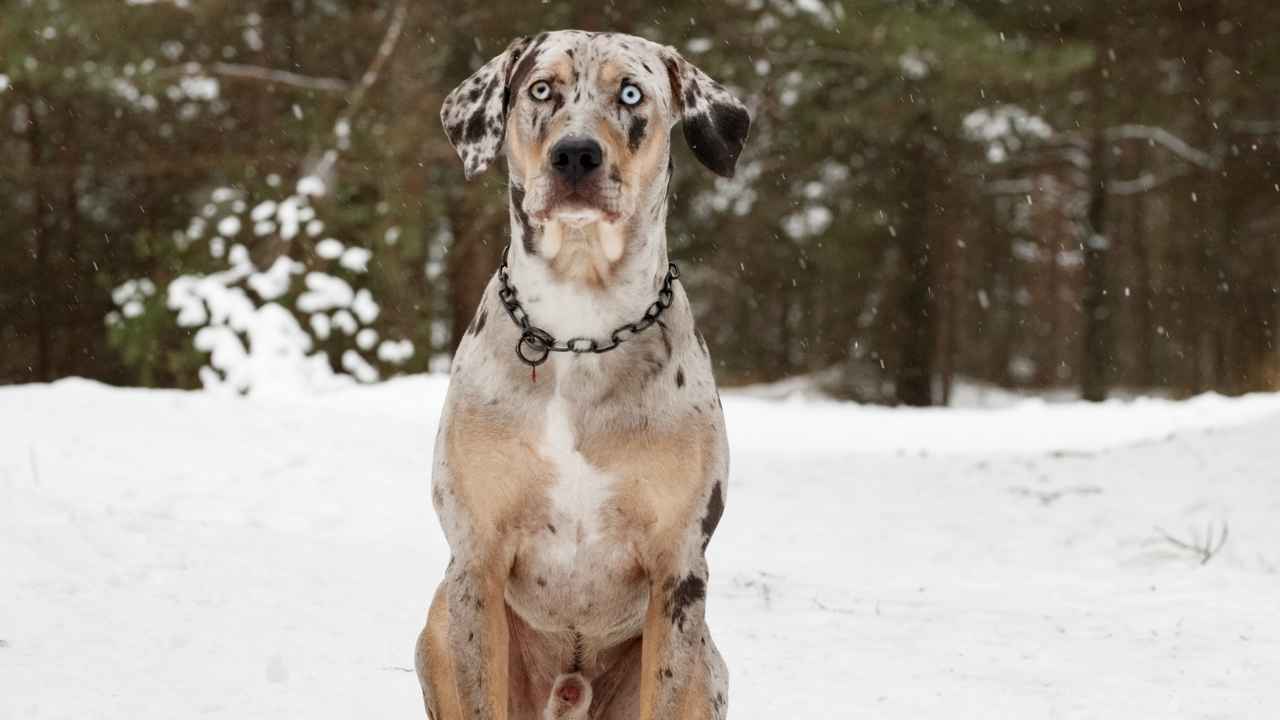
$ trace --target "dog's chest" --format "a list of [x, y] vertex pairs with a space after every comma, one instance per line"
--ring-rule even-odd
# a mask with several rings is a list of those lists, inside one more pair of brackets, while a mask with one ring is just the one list
[[535, 522], [528, 523], [517, 547], [515, 564], [509, 584], [509, 602], [528, 622], [542, 630], [573, 630], [594, 636], [621, 633], [642, 619], [646, 598], [634, 551], [631, 526], [616, 500], [623, 481], [607, 470], [593, 465], [579, 450], [579, 432], [575, 427], [572, 406], [558, 393], [547, 403], [539, 452], [553, 473]]

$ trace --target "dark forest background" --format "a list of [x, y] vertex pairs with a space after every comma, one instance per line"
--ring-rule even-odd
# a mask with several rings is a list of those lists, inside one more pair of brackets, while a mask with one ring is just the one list
[[[1029, 390], [1069, 388], [1092, 400], [1120, 391], [1239, 393], [1280, 387], [1275, 333], [1280, 311], [1280, 5], [1269, 0], [948, 1], [508, 2], [329, 0], [2, 0], [0, 16], [0, 383], [34, 382], [75, 375], [128, 385], [197, 387], [208, 358], [191, 322], [179, 323], [165, 291], [176, 278], [222, 272], [237, 245], [260, 270], [284, 256], [307, 270], [323, 265], [378, 299], [377, 336], [411, 340], [412, 357], [372, 352], [374, 340], [358, 341], [380, 376], [436, 368], [461, 334], [506, 239], [503, 171], [467, 183], [437, 121], [442, 96], [517, 35], [564, 27], [631, 32], [669, 44], [748, 100], [755, 119], [737, 179], [717, 182], [678, 146], [671, 238], [724, 384], [741, 384], [812, 373], [829, 391], [858, 399], [919, 405], [944, 403], [956, 382], [973, 381]], [[325, 225], [314, 234], [249, 215], [312, 175], [328, 190], [302, 205]], [[340, 373], [358, 330], [320, 332], [297, 287], [279, 299]], [[369, 254], [339, 268], [319, 243], [329, 236]], [[238, 295], [260, 305], [276, 295], [250, 287]]]

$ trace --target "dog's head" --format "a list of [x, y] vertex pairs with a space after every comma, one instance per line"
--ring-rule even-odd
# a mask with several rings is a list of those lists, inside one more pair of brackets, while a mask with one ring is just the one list
[[669, 163], [671, 129], [682, 120], [685, 136], [695, 156], [714, 173], [731, 178], [749, 130], [749, 115], [741, 102], [673, 49], [630, 35], [561, 31], [516, 40], [448, 95], [441, 112], [446, 134], [462, 159], [468, 179], [481, 172], [505, 149], [514, 199], [535, 223], [558, 221], [576, 225], [599, 221], [623, 223], [656, 194], [664, 194]]

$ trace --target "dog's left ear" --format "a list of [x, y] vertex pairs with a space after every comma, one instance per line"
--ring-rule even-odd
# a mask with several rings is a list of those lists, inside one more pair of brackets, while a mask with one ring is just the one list
[[528, 37], [520, 37], [511, 43], [504, 52], [493, 58], [457, 87], [446, 97], [441, 109], [441, 118], [447, 137], [463, 162], [465, 177], [470, 179], [487, 168], [502, 148], [510, 99], [509, 82], [513, 71], [528, 45]]
[[685, 59], [673, 48], [667, 46], [664, 60], [671, 84], [674, 107], [683, 123], [683, 133], [694, 155], [708, 168], [722, 177], [733, 177], [738, 159], [748, 135], [750, 124], [750, 117], [744, 104], [721, 85]]

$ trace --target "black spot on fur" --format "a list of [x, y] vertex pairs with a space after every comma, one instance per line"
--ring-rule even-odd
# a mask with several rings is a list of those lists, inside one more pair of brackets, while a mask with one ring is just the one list
[[673, 623], [683, 632], [688, 612], [691, 607], [705, 598], [705, 581], [691, 572], [674, 587], [670, 602], [670, 616]]
[[525, 195], [523, 188], [513, 184], [510, 188], [510, 197], [511, 207], [521, 227], [523, 247], [527, 253], [534, 254], [536, 250], [534, 243], [536, 235], [536, 231], [523, 207], [523, 202]]
[[628, 146], [633, 153], [639, 149], [643, 142], [647, 125], [647, 119], [640, 116], [634, 116], [629, 129], [628, 138]]
[[682, 83], [680, 67], [676, 60], [669, 58], [665, 58], [664, 63], [671, 89], [671, 95], [674, 103], [679, 103], [682, 95]]
[[464, 128], [464, 124], [462, 122], [458, 122], [446, 126], [446, 134], [451, 144], [456, 146], [461, 142]]
[[706, 512], [701, 521], [701, 528], [703, 535], [703, 547], [704, 552], [724, 513], [724, 504], [721, 481], [716, 481], [708, 501]]
[[749, 132], [750, 120], [748, 113], [741, 107], [725, 103], [714, 103], [708, 114], [699, 114], [685, 117], [683, 124], [685, 138], [694, 154], [704, 165], [722, 177], [733, 177], [737, 161]]
[[695, 331], [695, 335], [700, 346], [704, 354], [709, 355], [709, 350], [704, 338], [700, 331]]
[[473, 335], [481, 332], [486, 324], [487, 318], [487, 310], [482, 310], [474, 324], [472, 332]]
[[485, 132], [486, 122], [486, 118], [482, 108], [479, 108], [468, 118], [464, 132], [464, 142], [471, 143], [477, 142], [483, 138]]
[[684, 103], [686, 108], [691, 108], [696, 107], [699, 98], [694, 87], [686, 88], [684, 95]]
[[557, 530], [556, 527], [552, 524], [548, 524], [547, 527], [549, 531], [553, 534], [557, 534]]
[[536, 580], [537, 585], [541, 587], [546, 587], [548, 581], [544, 577], [538, 576]]
[[[514, 67], [507, 82], [508, 90], [514, 92], [520, 92], [528, 75], [532, 70], [540, 53], [536, 48], [541, 41], [536, 39], [534, 45], [526, 50]], [[509, 110], [509, 102], [505, 104], [504, 109]], [[511, 96], [509, 92], [508, 101]]]
[[682, 367], [678, 367], [676, 372], [675, 381], [678, 388], [683, 388], [685, 384], [685, 378]]

